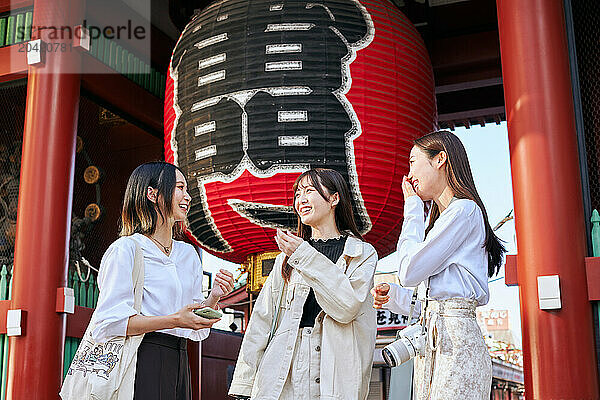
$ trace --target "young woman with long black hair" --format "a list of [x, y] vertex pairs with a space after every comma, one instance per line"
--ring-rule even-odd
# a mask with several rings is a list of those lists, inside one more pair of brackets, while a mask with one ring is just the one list
[[282, 253], [277, 257], [274, 267], [258, 297], [243, 341], [229, 393], [239, 398], [294, 400], [324, 399], [363, 400], [367, 397], [376, 335], [376, 314], [371, 305], [370, 292], [378, 256], [374, 248], [362, 240], [355, 223], [348, 186], [340, 174], [332, 169], [312, 169], [299, 176], [294, 185], [294, 210], [298, 218], [297, 234], [277, 230], [276, 241]]
[[[205, 306], [215, 307], [220, 298], [232, 290], [234, 281], [231, 273], [223, 270], [216, 274], [214, 287], [207, 299], [202, 296], [202, 270], [200, 258], [193, 246], [177, 239], [181, 238], [191, 199], [187, 191], [187, 182], [181, 170], [172, 164], [161, 162], [150, 162], [137, 167], [130, 177], [127, 185], [122, 209], [120, 238], [111, 244], [102, 258], [98, 280], [100, 292], [95, 314], [95, 326], [91, 336], [98, 342], [106, 341], [114, 337], [145, 334], [138, 350], [134, 391], [134, 399], [147, 400], [191, 400], [190, 374], [186, 350], [187, 340], [201, 341], [208, 336], [210, 327], [219, 320], [200, 318], [192, 310]], [[132, 274], [136, 244], [142, 249], [144, 262], [144, 283], [140, 314], [133, 308], [134, 300]]]
[[[490, 227], [486, 210], [476, 190], [465, 149], [458, 137], [447, 131], [438, 131], [415, 140], [409, 159], [410, 169], [409, 176], [403, 179], [402, 187], [404, 196], [404, 220], [397, 248], [400, 263], [398, 275], [402, 286], [429, 285], [429, 303], [422, 317], [428, 329], [425, 356], [417, 356], [414, 363], [414, 399], [489, 399], [491, 386], [491, 359], [476, 321], [475, 308], [489, 301], [488, 278], [498, 271], [505, 249]], [[385, 307], [396, 313], [408, 314], [412, 291], [393, 284], [380, 284], [372, 289], [375, 308]], [[427, 216], [424, 202], [432, 202]], [[426, 216], [430, 220], [426, 227]]]

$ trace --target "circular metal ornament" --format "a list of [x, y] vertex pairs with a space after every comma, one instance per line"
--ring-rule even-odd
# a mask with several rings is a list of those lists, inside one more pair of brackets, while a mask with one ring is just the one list
[[100, 217], [102, 213], [100, 206], [94, 203], [90, 203], [86, 208], [84, 213], [85, 217], [90, 218], [93, 222], [97, 221]]
[[101, 174], [99, 169], [95, 166], [89, 166], [85, 169], [84, 174], [84, 181], [88, 184], [97, 184], [100, 179]]

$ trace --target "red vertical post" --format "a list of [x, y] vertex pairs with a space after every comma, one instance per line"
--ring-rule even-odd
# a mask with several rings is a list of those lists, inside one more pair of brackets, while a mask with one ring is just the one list
[[[561, 398], [596, 399], [599, 395], [591, 305], [588, 300], [584, 260], [586, 253], [586, 241], [577, 145], [563, 2], [558, 0], [497, 0], [500, 44], [512, 171], [518, 253], [517, 259], [522, 323], [526, 398], [532, 399], [557, 399]], [[537, 276], [558, 274], [563, 308], [549, 311], [540, 310], [538, 303]]]
[[[66, 286], [76, 137], [79, 99], [80, 75], [76, 71], [80, 64], [80, 56], [76, 49], [69, 48], [72, 39], [66, 31], [63, 39], [57, 38], [63, 27], [72, 27], [82, 8], [82, 2], [67, 0], [35, 0], [33, 14], [34, 37], [53, 44], [53, 51], [47, 50], [45, 65], [29, 66], [22, 158], [20, 181], [11, 308], [25, 310], [27, 314], [25, 335], [10, 338], [7, 399], [57, 399], [62, 377], [63, 352], [66, 323], [65, 315], [56, 312], [57, 288]], [[55, 48], [56, 44], [65, 42], [66, 47]], [[38, 31], [35, 27], [47, 27]]]

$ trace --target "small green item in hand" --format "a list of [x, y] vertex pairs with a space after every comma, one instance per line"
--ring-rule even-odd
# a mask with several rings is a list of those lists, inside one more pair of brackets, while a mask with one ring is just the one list
[[204, 308], [195, 309], [193, 312], [197, 315], [204, 318], [211, 319], [217, 319], [221, 318], [223, 314], [220, 311], [212, 309], [211, 307], [202, 307]]

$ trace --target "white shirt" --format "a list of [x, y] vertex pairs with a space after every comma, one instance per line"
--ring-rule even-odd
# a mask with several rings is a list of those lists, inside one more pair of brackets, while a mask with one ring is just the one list
[[[102, 342], [117, 336], [125, 336], [129, 317], [138, 314], [133, 307], [134, 302], [132, 274], [135, 249], [135, 244], [132, 240], [136, 240], [143, 250], [145, 271], [144, 287], [141, 308], [141, 314], [145, 316], [163, 316], [175, 313], [188, 304], [201, 302], [205, 299], [202, 294], [202, 266], [198, 255], [192, 245], [179, 241], [174, 241], [170, 255], [166, 255], [146, 236], [137, 233], [131, 236], [122, 237], [111, 244], [102, 258], [98, 277], [99, 297], [94, 316], [96, 324], [92, 332], [93, 339]], [[179, 328], [158, 331], [197, 341], [205, 339], [209, 333], [209, 329], [196, 330]]]
[[[476, 300], [479, 305], [486, 305], [489, 299], [488, 278], [488, 256], [484, 246], [486, 234], [482, 212], [474, 201], [467, 199], [455, 199], [440, 215], [425, 238], [424, 203], [418, 196], [411, 196], [406, 199], [404, 207], [404, 221], [397, 247], [400, 263], [398, 274], [401, 285], [415, 287], [430, 278], [430, 299], [441, 300], [458, 297]], [[398, 313], [407, 314], [412, 291], [396, 285], [391, 285], [390, 300], [384, 307]]]

